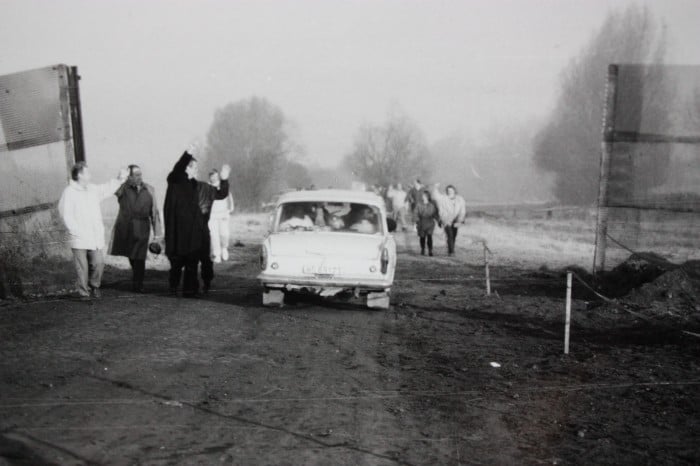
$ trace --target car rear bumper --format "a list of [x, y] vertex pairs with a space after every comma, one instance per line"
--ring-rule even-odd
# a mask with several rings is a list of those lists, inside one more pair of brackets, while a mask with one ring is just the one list
[[379, 290], [385, 290], [391, 287], [393, 280], [386, 278], [341, 278], [339, 277], [327, 278], [284, 276], [262, 273], [257, 277], [263, 286], [274, 288], [285, 288], [312, 287], [356, 289], [372, 291]]

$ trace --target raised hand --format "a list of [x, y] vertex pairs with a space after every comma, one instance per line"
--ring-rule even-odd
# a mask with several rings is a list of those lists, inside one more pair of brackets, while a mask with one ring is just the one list
[[196, 141], [192, 141], [188, 146], [186, 150], [186, 152], [193, 156], [195, 156], [199, 151], [199, 145]]
[[126, 167], [121, 167], [119, 171], [118, 177], [117, 177], [120, 182], [125, 182], [129, 175], [129, 169]]
[[220, 179], [225, 180], [227, 180], [230, 174], [231, 169], [229, 165], [228, 164], [224, 164], [221, 169], [220, 172]]

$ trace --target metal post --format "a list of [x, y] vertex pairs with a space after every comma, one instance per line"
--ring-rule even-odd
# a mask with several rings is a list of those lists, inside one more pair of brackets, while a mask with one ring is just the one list
[[618, 75], [618, 66], [611, 64], [608, 68], [608, 73], [606, 87], [606, 98], [603, 113], [603, 139], [601, 147], [599, 191], [598, 196], [597, 209], [596, 235], [593, 266], [593, 275], [605, 269], [605, 259], [608, 219], [608, 190], [609, 184], [610, 162], [614, 141], [614, 127], [616, 111], [616, 102]]
[[74, 150], [75, 162], [85, 161], [85, 149], [83, 133], [81, 106], [79, 88], [79, 83], [80, 77], [76, 66], [71, 66], [68, 70], [68, 83], [69, 99], [71, 122]]
[[565, 320], [565, 327], [564, 350], [564, 354], [569, 354], [570, 328], [571, 304], [572, 278], [572, 273], [567, 271], [567, 284], [566, 297]]
[[486, 288], [486, 292], [487, 296], [491, 296], [490, 274], [489, 266], [488, 253], [486, 245], [484, 243], [484, 256], [485, 272]]

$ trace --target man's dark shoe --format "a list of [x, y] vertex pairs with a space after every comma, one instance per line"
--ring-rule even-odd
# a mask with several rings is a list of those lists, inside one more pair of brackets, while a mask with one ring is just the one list
[[429, 252], [429, 256], [433, 256], [433, 252], [431, 249]]
[[204, 283], [203, 286], [203, 290], [202, 290], [204, 295], [208, 295], [210, 290], [210, 284], [208, 283]]

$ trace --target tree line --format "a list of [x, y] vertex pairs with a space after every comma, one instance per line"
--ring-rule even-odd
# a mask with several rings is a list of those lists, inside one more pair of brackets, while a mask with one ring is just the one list
[[[553, 109], [543, 122], [497, 125], [478, 144], [458, 135], [448, 136], [430, 145], [418, 124], [402, 111], [391, 111], [384, 122], [362, 124], [357, 130], [351, 147], [332, 177], [325, 171], [325, 179], [359, 180], [369, 185], [386, 185], [418, 179], [454, 182], [476, 200], [515, 201], [526, 198], [555, 199], [562, 203], [588, 205], [594, 202], [598, 191], [602, 120], [607, 68], [609, 63], [663, 63], [666, 52], [666, 43], [663, 25], [654, 19], [646, 7], [633, 5], [610, 13], [599, 29], [561, 74], [558, 97]], [[263, 98], [252, 97], [225, 106], [217, 110], [206, 140], [205, 158], [212, 167], [228, 161], [235, 169], [232, 175], [232, 190], [239, 206], [253, 210], [279, 191], [310, 187], [313, 183], [313, 172], [303, 163], [305, 152], [294, 125], [279, 107]], [[644, 95], [645, 108], [635, 110], [643, 111], [647, 122], [660, 129], [668, 123], [664, 103], [672, 91], [671, 85], [658, 76], [647, 75], [639, 86]], [[663, 151], [646, 160], [641, 172], [648, 174], [646, 182], [651, 186], [662, 182], [669, 155]]]

